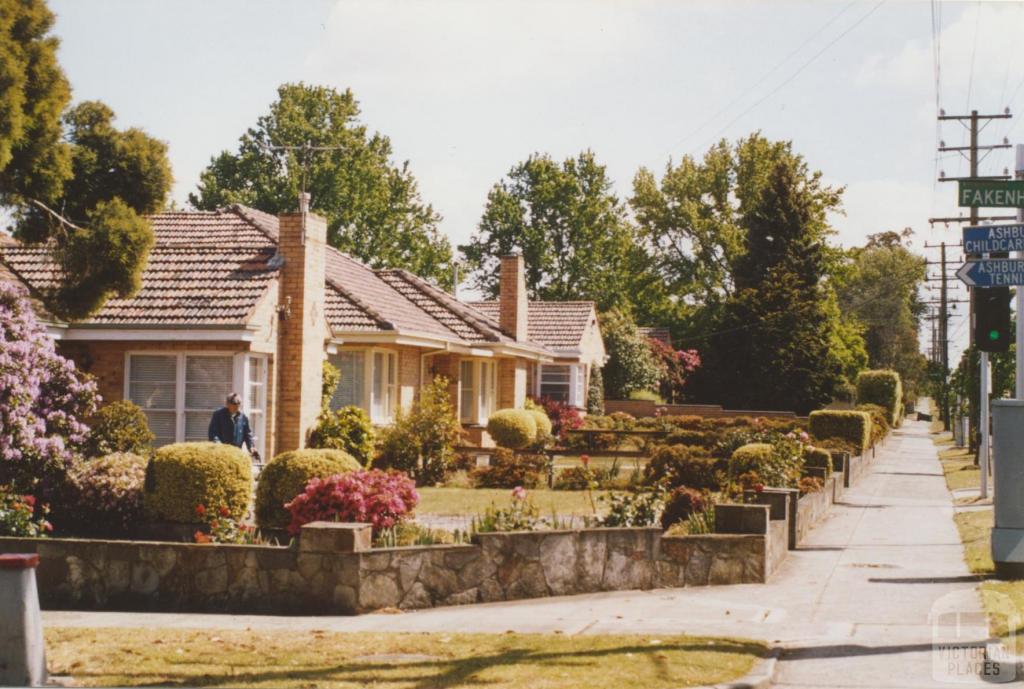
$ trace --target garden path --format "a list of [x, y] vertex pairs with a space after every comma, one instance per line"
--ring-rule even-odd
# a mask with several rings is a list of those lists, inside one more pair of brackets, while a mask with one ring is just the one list
[[[620, 592], [435, 609], [392, 615], [379, 614], [356, 617], [287, 617], [133, 613], [45, 612], [44, 623], [50, 626], [118, 626], [356, 631], [401, 631], [607, 633], [634, 633], [723, 635], [764, 639], [785, 647], [776, 678], [777, 685], [791, 687], [915, 687], [948, 686], [933, 675], [933, 663], [943, 658], [933, 653], [933, 640], [952, 640], [965, 647], [985, 639], [985, 629], [976, 618], [981, 609], [975, 579], [964, 564], [962, 547], [952, 519], [953, 507], [926, 423], [909, 421], [889, 438], [866, 473], [767, 584], [669, 590]], [[937, 605], [962, 613], [960, 625], [932, 626], [930, 616]], [[983, 685], [970, 677], [958, 676], [958, 686]]]

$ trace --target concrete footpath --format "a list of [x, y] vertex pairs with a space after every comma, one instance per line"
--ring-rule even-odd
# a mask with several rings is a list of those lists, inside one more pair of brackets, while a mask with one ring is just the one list
[[[857, 486], [848, 491], [798, 551], [793, 552], [769, 584], [600, 594], [434, 609], [401, 614], [352, 617], [286, 617], [134, 613], [43, 612], [46, 626], [218, 628], [354, 631], [411, 631], [611, 633], [683, 633], [758, 638], [784, 647], [775, 680], [779, 687], [895, 687], [988, 686], [973, 676], [971, 664], [981, 658], [977, 645], [986, 638], [976, 580], [967, 570], [952, 516], [952, 502], [925, 422], [910, 422], [891, 436]], [[934, 642], [953, 643], [958, 653], [935, 653]]]

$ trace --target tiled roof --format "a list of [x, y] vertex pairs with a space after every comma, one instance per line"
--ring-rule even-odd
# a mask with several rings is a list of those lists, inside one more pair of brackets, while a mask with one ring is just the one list
[[[278, 218], [238, 204], [218, 211], [173, 211], [150, 216], [156, 240], [142, 278], [142, 288], [132, 299], [111, 299], [86, 324], [149, 327], [245, 325], [278, 270], [273, 262], [279, 231]], [[326, 294], [325, 315], [334, 334], [398, 331], [467, 343], [510, 343], [514, 341], [499, 329], [496, 317], [462, 302], [427, 281], [402, 270], [374, 270], [329, 246], [326, 255]], [[0, 259], [16, 276], [40, 294], [57, 283], [58, 274], [46, 248], [7, 242], [0, 244]], [[542, 350], [542, 341], [527, 343]]]
[[[150, 253], [139, 292], [129, 299], [110, 298], [86, 323], [101, 325], [159, 325], [163, 326], [244, 324], [276, 272], [266, 265], [274, 252], [273, 247], [254, 247], [242, 252], [232, 248], [217, 248], [210, 246], [156, 245]], [[19, 247], [2, 248], [3, 258], [7, 265], [37, 293], [43, 293], [56, 285], [57, 272], [47, 247]]]
[[[594, 316], [594, 303], [589, 301], [560, 302], [546, 301], [530, 301], [528, 308], [528, 335], [531, 340], [556, 350], [565, 350], [579, 347], [588, 326]], [[499, 304], [495, 300], [485, 302], [470, 302], [470, 306], [497, 322], [499, 317]]]

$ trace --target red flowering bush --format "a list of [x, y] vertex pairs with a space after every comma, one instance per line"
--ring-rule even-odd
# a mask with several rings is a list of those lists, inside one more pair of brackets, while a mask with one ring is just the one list
[[[0, 536], [27, 537], [42, 537], [53, 529], [50, 524], [45, 518], [49, 508], [45, 505], [40, 505], [38, 511], [35, 497], [31, 495], [21, 495], [12, 491], [6, 486], [0, 485]], [[41, 515], [36, 516], [37, 510]]]
[[577, 429], [583, 426], [584, 421], [582, 416], [577, 408], [569, 405], [543, 396], [536, 403], [541, 405], [551, 422], [551, 434], [564, 441], [567, 435], [567, 431]]
[[369, 470], [331, 476], [324, 479], [314, 478], [306, 486], [305, 490], [284, 506], [291, 514], [289, 533], [297, 535], [303, 525], [315, 521], [334, 521], [371, 523], [375, 533], [393, 527], [406, 519], [420, 500], [414, 483], [406, 474], [396, 471]]

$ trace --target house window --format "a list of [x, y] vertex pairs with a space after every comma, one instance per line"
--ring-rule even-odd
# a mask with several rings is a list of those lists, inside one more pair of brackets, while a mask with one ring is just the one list
[[460, 361], [460, 419], [463, 423], [478, 424], [485, 424], [490, 415], [495, 411], [496, 404], [497, 371], [496, 362], [489, 360], [470, 360]]
[[206, 441], [212, 412], [223, 405], [225, 397], [233, 391], [240, 391], [246, 404], [243, 410], [249, 417], [257, 449], [262, 452], [264, 446], [266, 397], [267, 357], [245, 354], [235, 355], [188, 353], [162, 354], [141, 354], [129, 354], [127, 359], [126, 398], [140, 406], [145, 413], [157, 447], [180, 441]]
[[565, 365], [556, 365], [544, 364], [540, 368], [539, 393], [541, 397], [547, 398], [577, 407], [584, 407], [583, 398], [586, 385], [585, 379], [586, 373], [586, 366], [581, 364]]
[[346, 350], [330, 357], [331, 363], [338, 368], [341, 375], [330, 404], [333, 410], [349, 405], [358, 406], [367, 411], [373, 422], [378, 424], [389, 423], [393, 418], [398, 399], [398, 356], [396, 352], [373, 349], [369, 350]]

